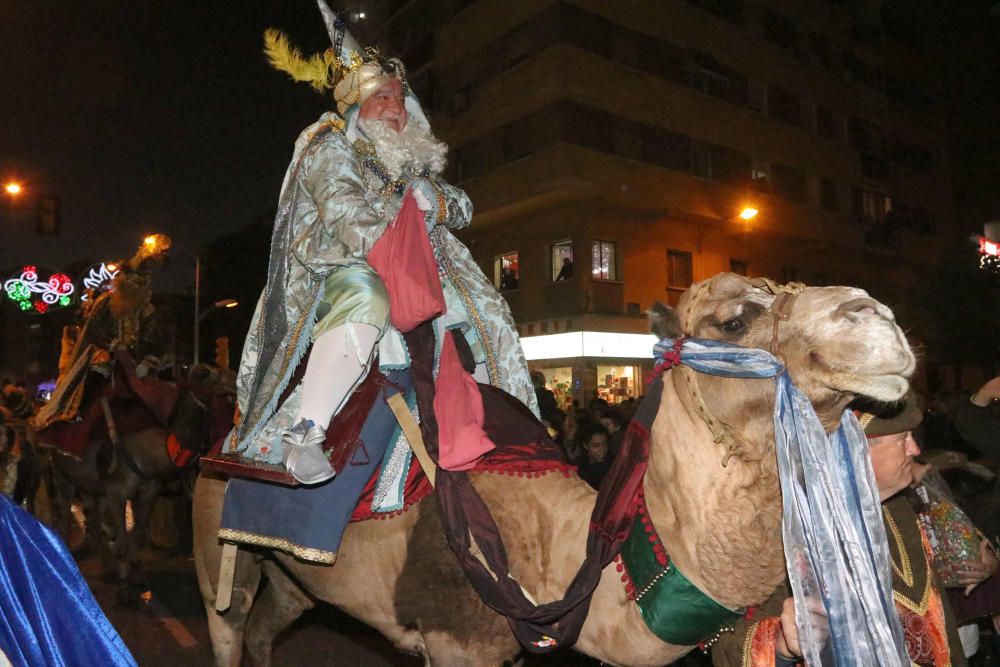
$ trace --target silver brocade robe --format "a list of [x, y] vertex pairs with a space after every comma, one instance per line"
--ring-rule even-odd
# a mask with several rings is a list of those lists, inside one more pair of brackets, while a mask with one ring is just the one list
[[[380, 195], [382, 180], [363, 167], [343, 131], [343, 120], [328, 112], [298, 136], [292, 160], [283, 183], [272, 238], [267, 283], [258, 302], [245, 343], [238, 372], [237, 387], [241, 421], [228, 437], [227, 448], [243, 451], [249, 457], [268, 462], [281, 461], [281, 432], [290, 426], [301, 402], [300, 387], [295, 389], [281, 406], [277, 404], [308, 345], [325, 277], [337, 267], [366, 263], [368, 253], [402, 204], [401, 194]], [[472, 205], [465, 192], [431, 176], [445, 197], [444, 223], [433, 228], [430, 234], [448, 302], [448, 326], [460, 326], [485, 366], [491, 384], [514, 395], [538, 415], [537, 403], [510, 309], [474, 261], [467, 248], [446, 228], [459, 229], [471, 223]]]

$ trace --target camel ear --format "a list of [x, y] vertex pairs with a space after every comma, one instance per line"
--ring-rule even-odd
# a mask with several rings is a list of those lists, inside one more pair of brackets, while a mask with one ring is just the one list
[[682, 336], [682, 330], [679, 317], [673, 308], [660, 302], [655, 302], [651, 308], [646, 311], [650, 324], [651, 331], [660, 338], [678, 338]]

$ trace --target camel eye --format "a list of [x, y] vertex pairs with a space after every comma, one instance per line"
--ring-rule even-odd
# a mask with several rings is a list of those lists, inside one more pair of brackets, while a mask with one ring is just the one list
[[740, 333], [744, 331], [746, 327], [745, 323], [741, 319], [733, 318], [722, 322], [718, 327], [724, 332], [731, 335]]

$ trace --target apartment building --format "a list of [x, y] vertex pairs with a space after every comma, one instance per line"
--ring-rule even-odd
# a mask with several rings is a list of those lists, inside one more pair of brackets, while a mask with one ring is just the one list
[[354, 29], [407, 62], [411, 83], [431, 115], [436, 131], [452, 147], [448, 179], [467, 190], [477, 209], [472, 226], [461, 236], [511, 305], [532, 368], [541, 370], [564, 402], [599, 395], [614, 403], [642, 392], [651, 354], [643, 312], [656, 300], [674, 303], [690, 284], [724, 271], [818, 284], [857, 284], [895, 306], [938, 247], [955, 239], [946, 125], [938, 108], [935, 69], [879, 0], [413, 0], [377, 4]]

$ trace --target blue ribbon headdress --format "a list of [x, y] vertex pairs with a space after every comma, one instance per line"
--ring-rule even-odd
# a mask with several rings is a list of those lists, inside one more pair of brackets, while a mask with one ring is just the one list
[[[807, 664], [847, 666], [909, 665], [901, 624], [894, 606], [890, 562], [879, 497], [863, 432], [852, 412], [844, 411], [838, 430], [828, 436], [807, 397], [795, 387], [784, 365], [773, 355], [763, 350], [745, 348], [710, 339], [664, 338], [654, 346], [657, 373], [679, 363], [702, 373], [729, 378], [776, 379], [774, 430], [783, 509], [782, 526], [786, 565], [795, 600], [800, 642]], [[810, 611], [821, 602], [830, 627], [817, 627]]]

